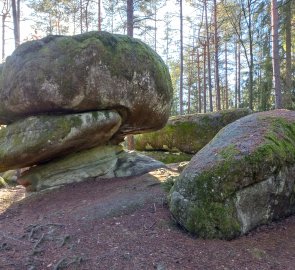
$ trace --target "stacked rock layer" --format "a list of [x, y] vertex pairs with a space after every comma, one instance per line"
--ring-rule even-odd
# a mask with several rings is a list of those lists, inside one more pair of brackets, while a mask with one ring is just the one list
[[141, 41], [120, 35], [113, 35], [106, 32], [92, 32], [75, 36], [49, 36], [41, 40], [28, 42], [18, 47], [0, 68], [0, 125], [6, 125], [0, 132], [0, 171], [28, 167], [32, 167], [23, 174], [19, 181], [31, 190], [37, 190], [54, 185], [58, 185], [91, 177], [104, 176], [127, 176], [144, 172], [163, 165], [146, 157], [125, 153], [119, 145], [126, 135], [156, 130], [164, 126], [169, 116], [172, 97], [172, 87], [168, 69], [158, 55]]

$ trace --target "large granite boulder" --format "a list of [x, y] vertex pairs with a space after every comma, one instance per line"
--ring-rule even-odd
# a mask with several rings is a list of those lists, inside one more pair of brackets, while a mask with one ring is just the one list
[[275, 110], [267, 112], [257, 113], [245, 117], [227, 126], [218, 133], [214, 139], [195, 155], [189, 164], [184, 170], [170, 191], [169, 198], [170, 210], [177, 221], [190, 232], [204, 238], [216, 238], [231, 239], [245, 233], [258, 226], [291, 214], [295, 212], [295, 112], [286, 110]]
[[135, 148], [140, 151], [149, 150], [155, 150], [178, 151], [191, 154], [195, 154], [207, 144], [217, 133], [221, 128], [234, 121], [251, 113], [250, 109], [234, 109], [211, 113], [201, 114], [194, 114], [170, 117], [169, 120], [164, 128], [158, 131], [137, 135], [135, 139]]
[[9, 125], [5, 128], [0, 129], [0, 172], [17, 168], [21, 168], [39, 164], [70, 153], [79, 151], [101, 145], [106, 144], [118, 130], [121, 124], [121, 116], [115, 111], [100, 111], [94, 112], [53, 116], [32, 116]]
[[124, 152], [118, 144], [123, 140], [125, 135], [155, 130], [164, 126], [169, 116], [172, 98], [172, 86], [168, 69], [160, 57], [149, 47], [140, 41], [123, 35], [115, 35], [105, 32], [92, 32], [74, 36], [49, 36], [40, 40], [27, 42], [19, 46], [0, 68], [0, 172], [12, 169], [32, 167], [22, 174], [18, 181], [32, 190], [40, 190], [47, 187], [99, 177], [116, 177], [137, 175], [165, 165], [150, 158], [140, 156], [134, 153]]
[[12, 55], [8, 57], [3, 68], [0, 96], [0, 123], [10, 123], [26, 116], [48, 113], [69, 113], [113, 109], [119, 112], [123, 119], [120, 131], [116, 136], [123, 136], [127, 134], [159, 129], [164, 126], [169, 116], [172, 97], [172, 86], [168, 70], [160, 57], [149, 47], [141, 41], [122, 35], [116, 35], [105, 32], [91, 32], [74, 36], [49, 36], [40, 40], [27, 42], [17, 48]]

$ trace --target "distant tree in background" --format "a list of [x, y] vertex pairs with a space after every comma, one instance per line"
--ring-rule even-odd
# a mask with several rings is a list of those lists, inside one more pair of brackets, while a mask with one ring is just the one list
[[278, 11], [277, 1], [275, 0], [271, 0], [271, 15], [272, 43], [272, 47], [273, 79], [273, 85], [275, 92], [275, 108], [278, 109], [282, 108], [282, 101], [280, 72], [280, 66], [279, 47], [278, 26], [279, 22]]
[[[272, 29], [271, 2], [266, 0], [257, 1], [253, 0], [180, 0], [176, 1], [156, 0], [14, 0], [1, 0], [0, 4], [2, 29], [1, 33], [2, 57], [4, 59], [12, 37], [16, 47], [24, 39], [21, 25], [23, 19], [31, 19], [34, 23], [35, 33], [25, 39], [34, 39], [47, 34], [76, 34], [94, 30], [100, 30], [130, 35], [141, 39], [157, 51], [162, 57], [170, 69], [174, 90], [173, 104], [171, 114], [181, 114], [212, 111], [229, 108], [248, 107], [255, 110], [268, 110], [277, 107], [294, 108], [295, 94], [295, 0], [281, 0], [276, 3], [277, 8], [272, 10], [277, 12], [277, 28], [276, 33], [271, 34]], [[22, 9], [27, 4], [32, 10], [31, 16], [24, 17]], [[275, 93], [272, 83], [274, 77], [282, 82], [274, 85], [280, 85], [281, 89]], [[278, 103], [278, 94], [282, 92], [282, 101]], [[272, 63], [276, 58], [276, 64]], [[274, 40], [276, 45], [271, 44]]]

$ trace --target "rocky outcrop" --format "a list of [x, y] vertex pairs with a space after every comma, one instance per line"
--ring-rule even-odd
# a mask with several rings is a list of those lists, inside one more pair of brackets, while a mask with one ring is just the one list
[[33, 191], [48, 187], [100, 176], [107, 177], [111, 175], [116, 177], [140, 174], [163, 164], [135, 154], [124, 152], [118, 145], [127, 134], [135, 134], [146, 131], [156, 130], [164, 126], [169, 116], [172, 97], [172, 88], [170, 76], [167, 68], [159, 56], [141, 41], [121, 35], [115, 35], [105, 32], [92, 32], [74, 36], [49, 36], [43, 39], [25, 43], [18, 47], [0, 68], [0, 159], [0, 171], [26, 167], [33, 167], [23, 173], [19, 181]]
[[286, 110], [276, 110], [267, 112], [253, 114], [240, 119], [221, 130], [212, 141], [194, 156], [189, 164], [184, 170], [170, 191], [169, 198], [170, 210], [177, 221], [190, 232], [204, 238], [214, 238], [231, 239], [245, 233], [258, 226], [291, 214], [295, 212], [295, 112]]
[[136, 136], [135, 145], [136, 150], [142, 151], [147, 150], [160, 150], [189, 153], [189, 154], [196, 153], [206, 145], [217, 133], [221, 129], [228, 124], [251, 113], [251, 111], [247, 109], [236, 109], [234, 110], [229, 110], [211, 113], [201, 114], [194, 114], [170, 117], [169, 120], [164, 128], [158, 131], [149, 133], [141, 134]]

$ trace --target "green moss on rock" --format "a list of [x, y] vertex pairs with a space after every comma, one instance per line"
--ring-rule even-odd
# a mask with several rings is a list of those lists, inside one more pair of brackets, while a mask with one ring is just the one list
[[[229, 125], [217, 134], [215, 138], [195, 156], [180, 176], [170, 192], [170, 207], [171, 211], [181, 225], [191, 232], [205, 238], [218, 238], [231, 239], [261, 224], [291, 213], [295, 206], [292, 201], [295, 191], [294, 177], [295, 167], [295, 112], [282, 110], [255, 114], [243, 118]], [[252, 196], [260, 207], [255, 210], [255, 205], [246, 205], [247, 198]], [[255, 211], [262, 211], [256, 215]], [[249, 207], [254, 207], [252, 211]]]
[[117, 35], [104, 32], [91, 32], [73, 36], [51, 36], [35, 41], [28, 42], [18, 47], [11, 56], [7, 58], [3, 71], [3, 87], [4, 91], [0, 92], [0, 123], [10, 123], [24, 117], [39, 114], [64, 114], [69, 113], [113, 109], [119, 112], [123, 119], [123, 124], [116, 136], [118, 140], [128, 134], [157, 130], [165, 125], [169, 116], [173, 92], [172, 85], [168, 69], [159, 55], [148, 46], [139, 40], [122, 35]]
[[159, 131], [137, 135], [135, 138], [135, 148], [140, 151], [152, 149], [155, 150], [168, 150], [170, 151], [175, 148], [183, 152], [193, 154], [197, 152], [207, 144], [217, 133], [221, 129], [228, 124], [250, 113], [249, 109], [239, 109], [233, 110], [222, 111], [215, 113], [202, 114], [186, 115], [174, 117], [171, 117], [165, 127]]

